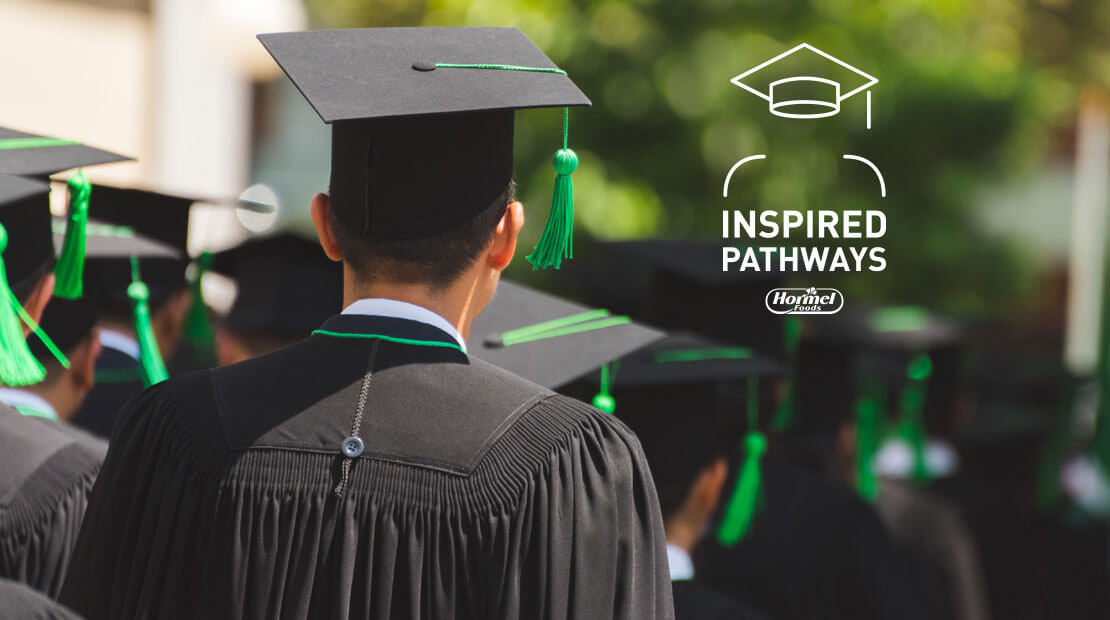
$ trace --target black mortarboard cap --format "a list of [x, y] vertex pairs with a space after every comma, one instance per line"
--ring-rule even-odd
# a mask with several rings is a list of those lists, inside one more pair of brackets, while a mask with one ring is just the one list
[[76, 141], [49, 137], [0, 127], [0, 173], [15, 174], [27, 176], [46, 177], [55, 173], [79, 167], [130, 160], [129, 157], [82, 144]]
[[53, 264], [55, 258], [50, 211], [50, 188], [47, 183], [27, 178], [0, 174], [0, 222], [7, 234], [7, 246], [0, 255], [3, 260], [9, 287], [19, 296], [25, 295], [40, 277], [46, 274]]
[[216, 254], [212, 266], [214, 271], [232, 278], [238, 285], [237, 297], [223, 322], [232, 330], [257, 330], [293, 336], [307, 336], [327, 318], [342, 309], [342, 266], [326, 257], [318, 242], [289, 232], [270, 236], [253, 238], [233, 248]]
[[[258, 38], [325, 122], [332, 125], [331, 202], [340, 221], [374, 240], [406, 240], [430, 237], [453, 228], [477, 215], [506, 190], [513, 171], [513, 111], [517, 109], [590, 105], [588, 98], [522, 33], [514, 28], [376, 28], [264, 34]], [[559, 170], [559, 175], [569, 177], [570, 170]]]
[[621, 359], [612, 382], [614, 390], [651, 386], [671, 386], [683, 384], [704, 384], [742, 380], [751, 377], [778, 377], [790, 375], [790, 368], [786, 364], [761, 356], [753, 348], [736, 346], [690, 333], [677, 332], [669, 335]]
[[[100, 308], [97, 290], [91, 290], [86, 295], [74, 300], [52, 298], [48, 304], [39, 325], [61, 352], [68, 354], [91, 331], [99, 317]], [[172, 247], [138, 235], [131, 229], [91, 220], [87, 223], [85, 254], [90, 260], [131, 256], [173, 258], [180, 254]], [[46, 362], [52, 356], [40, 340], [33, 339], [28, 342], [32, 352], [40, 362]], [[61, 248], [66, 226], [65, 218], [53, 217], [54, 243], [55, 247]]]
[[738, 271], [734, 264], [731, 269], [723, 269], [723, 246], [719, 241], [699, 240], [659, 240], [611, 242], [605, 246], [608, 251], [629, 261], [651, 266], [650, 286], [642, 298], [642, 309], [638, 315], [648, 322], [670, 330], [689, 330], [730, 343], [753, 348], [762, 354], [778, 358], [786, 355], [783, 315], [771, 313], [765, 306], [765, 297], [770, 290], [781, 285], [784, 275], [776, 271]]
[[468, 348], [470, 354], [548, 388], [558, 388], [661, 337], [662, 332], [631, 321], [628, 317], [613, 316], [603, 309], [592, 309], [512, 282], [502, 281], [489, 305], [472, 323]]
[[[105, 223], [129, 228], [142, 237], [159, 242], [175, 249], [176, 257], [142, 257], [142, 278], [149, 288], [151, 302], [155, 306], [168, 295], [186, 284], [186, 270], [190, 261], [187, 246], [190, 211], [194, 204], [200, 203], [259, 211], [266, 211], [272, 208], [261, 204], [175, 195], [146, 189], [114, 187], [96, 184], [92, 186], [89, 208], [91, 214]], [[99, 277], [98, 284], [103, 299], [119, 303], [130, 304], [125, 292], [131, 280], [130, 255], [113, 258], [102, 258], [91, 261]]]

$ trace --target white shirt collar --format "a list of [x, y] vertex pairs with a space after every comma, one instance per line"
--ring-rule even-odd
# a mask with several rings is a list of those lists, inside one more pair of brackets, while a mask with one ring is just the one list
[[58, 421], [56, 410], [49, 402], [37, 395], [28, 391], [4, 387], [0, 387], [0, 401], [26, 415], [35, 415]]
[[694, 576], [694, 569], [692, 561], [688, 553], [679, 547], [667, 542], [666, 548], [671, 581], [683, 581], [692, 580]]
[[369, 315], [410, 320], [430, 325], [448, 334], [457, 342], [464, 352], [466, 352], [466, 343], [456, 328], [443, 317], [428, 309], [418, 305], [402, 301], [384, 298], [366, 298], [355, 301], [345, 308], [341, 314], [348, 315]]
[[140, 350], [139, 345], [136, 339], [124, 333], [102, 327], [99, 331], [99, 340], [102, 346], [116, 350], [123, 353], [136, 360], [140, 358]]

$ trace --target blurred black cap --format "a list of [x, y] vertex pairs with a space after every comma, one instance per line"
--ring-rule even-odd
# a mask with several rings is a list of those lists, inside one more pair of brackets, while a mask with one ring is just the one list
[[557, 388], [662, 337], [662, 332], [634, 322], [625, 317], [614, 316], [602, 309], [592, 309], [512, 282], [502, 281], [487, 308], [473, 321], [468, 344], [469, 353], [479, 358], [546, 387]]
[[234, 280], [239, 288], [235, 300], [223, 323], [232, 330], [256, 330], [294, 337], [306, 337], [329, 317], [342, 311], [343, 294], [342, 265], [326, 257], [318, 242], [293, 233], [285, 232], [270, 236], [252, 238], [231, 249], [215, 254], [211, 269]]

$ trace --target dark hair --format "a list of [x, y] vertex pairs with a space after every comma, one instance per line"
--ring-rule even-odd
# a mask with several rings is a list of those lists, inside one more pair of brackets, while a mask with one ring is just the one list
[[55, 265], [55, 261], [51, 259], [38, 267], [34, 272], [22, 278], [20, 283], [13, 285], [9, 284], [14, 295], [21, 304], [26, 304], [32, 294], [38, 286], [42, 283], [43, 279], [51, 273]]
[[337, 219], [332, 211], [331, 226], [347, 266], [362, 279], [374, 280], [387, 275], [390, 280], [425, 283], [435, 289], [445, 288], [469, 268], [490, 242], [494, 232], [508, 205], [514, 199], [515, 185], [511, 180], [502, 194], [477, 215], [453, 229], [425, 238], [410, 240], [379, 241], [366, 238]]

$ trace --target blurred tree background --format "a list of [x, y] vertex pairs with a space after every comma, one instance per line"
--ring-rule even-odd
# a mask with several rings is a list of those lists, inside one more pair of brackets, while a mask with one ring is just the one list
[[[306, 0], [314, 27], [445, 25], [518, 26], [593, 99], [593, 109], [571, 111], [570, 140], [582, 163], [575, 177], [578, 240], [648, 237], [720, 237], [720, 209], [884, 209], [888, 216], [888, 235], [874, 244], [887, 247], [887, 271], [814, 276], [805, 283], [840, 287], [853, 301], [919, 303], [964, 316], [1006, 316], [1028, 308], [1045, 269], [1015, 242], [984, 228], [974, 214], [980, 192], [1038, 172], [1050, 159], [1070, 159], [1077, 100], [1082, 88], [1110, 85], [1110, 3], [1103, 0], [700, 0], [424, 0]], [[728, 82], [732, 77], [805, 41], [880, 78], [873, 90], [873, 127], [865, 129], [863, 97], [849, 98], [839, 116], [802, 122], [771, 116], [766, 103]], [[551, 155], [557, 147], [561, 114], [543, 110], [518, 113], [517, 179], [531, 218], [525, 233], [529, 243], [540, 235], [552, 186]], [[726, 201], [719, 192], [726, 172], [740, 157], [768, 153], [767, 163], [737, 176]], [[871, 172], [840, 159], [845, 152], [866, 157], [883, 169], [889, 196], [880, 200]], [[1066, 198], [1053, 207], [1065, 219], [1071, 210]]]

